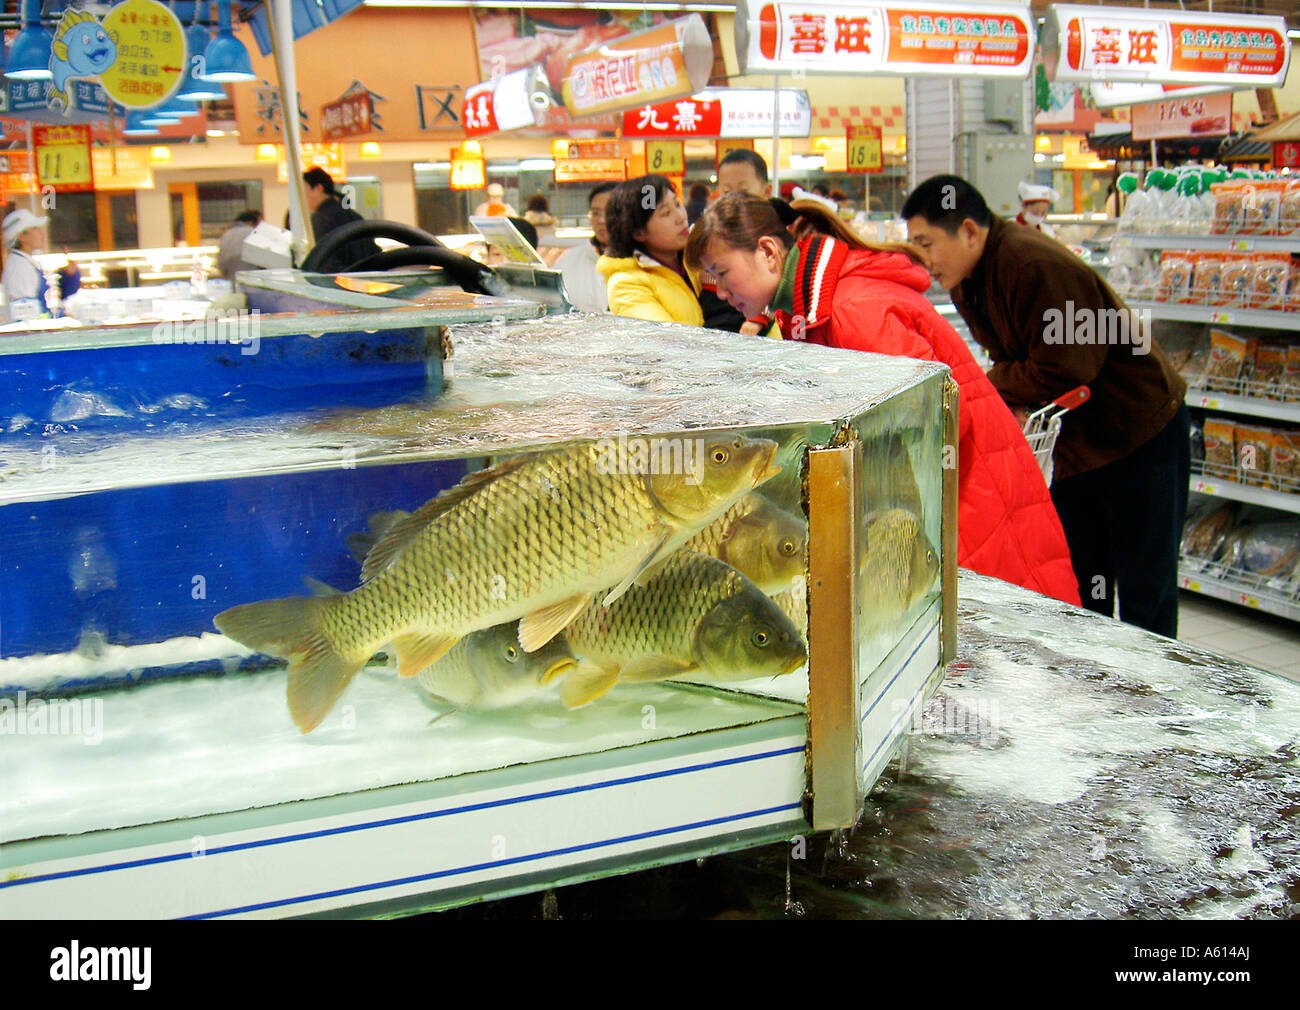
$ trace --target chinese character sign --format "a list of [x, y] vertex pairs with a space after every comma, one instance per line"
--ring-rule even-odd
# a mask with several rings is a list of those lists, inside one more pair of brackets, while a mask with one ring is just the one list
[[1205, 96], [1179, 97], [1157, 102], [1133, 105], [1131, 110], [1132, 134], [1134, 140], [1144, 140], [1224, 135], [1230, 131], [1233, 99], [1231, 94]]
[[875, 3], [770, 3], [763, 0], [738, 0], [735, 43], [745, 72], [785, 70], [840, 73], [919, 74], [1027, 77], [1032, 66], [1034, 39], [1028, 7], [1023, 4], [916, 4], [887, 1]]
[[1044, 38], [1044, 61], [1049, 77], [1057, 81], [1124, 81], [1197, 84], [1232, 83], [1253, 86], [1279, 85], [1285, 80], [1290, 51], [1286, 25], [1281, 17], [1122, 10], [1069, 5], [1049, 6]]
[[879, 127], [869, 125], [847, 126], [846, 139], [846, 158], [847, 170], [851, 173], [883, 173], [883, 155], [882, 132]]
[[84, 125], [36, 127], [33, 134], [38, 180], [41, 187], [52, 186], [58, 191], [89, 191], [94, 189], [93, 180], [90, 128]]
[[[126, 0], [112, 8], [105, 17], [101, 30], [113, 44], [115, 57], [106, 68], [96, 71], [105, 90], [110, 97], [129, 110], [150, 108], [162, 103], [178, 88], [184, 77], [187, 60], [185, 37], [181, 24], [171, 10], [154, 0]], [[73, 76], [89, 76], [79, 70], [90, 65], [90, 56], [104, 52], [106, 45], [90, 34], [94, 29], [87, 21], [67, 34], [69, 59], [73, 59], [76, 49], [85, 48], [88, 55], [80, 63], [70, 64]]]
[[[623, 136], [630, 138], [740, 138], [771, 137], [773, 130], [773, 97], [770, 89], [706, 89], [685, 99], [641, 107], [623, 112]], [[780, 95], [780, 133], [786, 137], [808, 137], [811, 129], [811, 108], [806, 91], [783, 89]]]
[[577, 55], [569, 62], [563, 87], [564, 104], [576, 116], [584, 116], [647, 105], [689, 95], [707, 83], [713, 56], [712, 41], [700, 15], [691, 15], [646, 31], [623, 37]]

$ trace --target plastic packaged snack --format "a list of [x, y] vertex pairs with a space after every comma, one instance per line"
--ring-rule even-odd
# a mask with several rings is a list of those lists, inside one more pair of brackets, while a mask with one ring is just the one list
[[1207, 305], [1222, 305], [1222, 274], [1225, 261], [1225, 254], [1218, 252], [1202, 252], [1197, 255], [1193, 265], [1192, 295], [1195, 302]]
[[1185, 525], [1180, 550], [1181, 555], [1206, 561], [1215, 560], [1234, 526], [1239, 512], [1239, 503], [1227, 502], [1202, 514], [1189, 518]]
[[1288, 285], [1287, 311], [1300, 311], [1300, 257], [1292, 256]]
[[1244, 188], [1240, 180], [1229, 180], [1224, 182], [1212, 184], [1211, 188], [1214, 195], [1214, 215], [1211, 225], [1211, 233], [1216, 234], [1234, 234], [1240, 230], [1243, 218]]
[[1284, 187], [1279, 203], [1279, 212], [1277, 234], [1283, 236], [1292, 234], [1300, 229], [1300, 178], [1292, 177], [1284, 183]]
[[1235, 569], [1266, 577], [1285, 577], [1292, 571], [1300, 557], [1300, 524], [1293, 521], [1243, 526], [1239, 529], [1229, 553], [1222, 559]]
[[1261, 344], [1257, 349], [1254, 367], [1249, 380], [1248, 394], [1277, 400], [1281, 398], [1281, 387], [1286, 367], [1287, 347], [1283, 345], [1269, 344]]
[[1291, 265], [1288, 253], [1268, 252], [1254, 254], [1254, 275], [1250, 305], [1252, 309], [1284, 311], [1287, 303], [1287, 288]]
[[1252, 337], [1242, 337], [1220, 330], [1211, 330], [1211, 358], [1206, 374], [1206, 385], [1208, 389], [1226, 392], [1239, 392], [1240, 380], [1253, 369], [1259, 339]]
[[1270, 462], [1270, 472], [1274, 484], [1278, 489], [1292, 493], [1300, 493], [1300, 431], [1289, 429], [1275, 430]]
[[1249, 304], [1254, 282], [1254, 262], [1250, 254], [1236, 253], [1224, 254], [1224, 261], [1220, 278], [1221, 288], [1219, 305], [1241, 307], [1245, 307]]
[[1203, 432], [1205, 451], [1205, 472], [1210, 476], [1236, 477], [1235, 431], [1231, 422], [1211, 418], [1206, 420], [1203, 427]]
[[1285, 400], [1300, 400], [1300, 345], [1293, 345], [1288, 347], [1284, 372], [1279, 384], [1280, 397]]
[[1161, 254], [1160, 265], [1160, 275], [1155, 300], [1159, 302], [1177, 303], [1190, 301], [1193, 260], [1189, 253], [1181, 251], [1167, 251]]
[[1269, 235], [1276, 234], [1282, 186], [1274, 181], [1260, 181], [1243, 186], [1240, 232], [1248, 234]]
[[1204, 385], [1211, 358], [1211, 348], [1207, 346], [1194, 350], [1180, 369], [1180, 373], [1190, 386], [1200, 386]]
[[1239, 478], [1242, 483], [1257, 486], [1269, 486], [1270, 482], [1269, 477], [1273, 445], [1273, 429], [1251, 425], [1236, 425], [1234, 430]]

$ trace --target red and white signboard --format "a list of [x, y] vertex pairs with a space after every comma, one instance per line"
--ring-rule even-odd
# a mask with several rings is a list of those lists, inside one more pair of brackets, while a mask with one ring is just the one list
[[1093, 82], [1088, 89], [1097, 108], [1102, 109], [1146, 103], [1174, 97], [1184, 98], [1216, 94], [1226, 94], [1236, 89], [1233, 85], [1220, 84], [1199, 86], [1190, 85], [1150, 84], [1127, 82]]
[[526, 67], [497, 78], [474, 85], [466, 90], [462, 108], [462, 123], [466, 136], [471, 138], [493, 133], [537, 126], [543, 121], [551, 103], [549, 92], [546, 87], [544, 71], [538, 67]]
[[1130, 81], [1156, 83], [1221, 84], [1255, 87], [1277, 86], [1285, 81], [1290, 51], [1285, 20], [1281, 17], [1206, 14], [1054, 4], [1048, 8], [1043, 38], [1044, 63], [1049, 78], [1056, 81]]
[[346, 96], [336, 101], [322, 105], [320, 121], [322, 138], [328, 142], [367, 134], [371, 132], [371, 99], [369, 94], [365, 92]]
[[[773, 131], [773, 95], [769, 89], [706, 89], [681, 100], [646, 106], [623, 113], [623, 137], [648, 139], [667, 138], [771, 138]], [[780, 94], [780, 133], [786, 137], [808, 137], [811, 131], [811, 107], [806, 91], [783, 89]]]
[[1026, 79], [1032, 69], [1034, 50], [1034, 20], [1026, 3], [901, 3], [890, 0], [862, 3], [772, 3], [765, 0], [738, 0], [735, 22], [736, 46], [744, 73], [783, 71], [876, 74], [1009, 77]]
[[1131, 109], [1132, 135], [1134, 140], [1145, 140], [1227, 135], [1232, 127], [1232, 94], [1180, 98], [1135, 105]]
[[1275, 142], [1273, 146], [1273, 162], [1275, 168], [1284, 168], [1300, 169], [1300, 142], [1288, 141], [1284, 142]]

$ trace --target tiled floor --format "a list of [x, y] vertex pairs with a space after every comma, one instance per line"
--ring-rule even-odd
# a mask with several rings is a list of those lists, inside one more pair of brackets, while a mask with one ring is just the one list
[[1259, 668], [1281, 674], [1300, 683], [1300, 623], [1291, 622], [1229, 603], [1184, 591], [1181, 595], [1179, 618], [1179, 639], [1218, 654], [1229, 657]]

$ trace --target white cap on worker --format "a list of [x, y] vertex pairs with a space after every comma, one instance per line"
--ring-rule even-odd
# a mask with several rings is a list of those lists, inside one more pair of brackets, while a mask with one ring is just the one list
[[833, 213], [838, 213], [838, 206], [834, 201], [815, 193], [806, 190], [796, 185], [792, 191], [792, 200], [806, 200], [815, 202], [820, 204]]
[[1021, 180], [1018, 187], [1019, 196], [1022, 203], [1042, 201], [1054, 202], [1061, 198], [1061, 193], [1048, 186], [1029, 184]]
[[493, 196], [500, 197], [504, 196], [504, 187], [499, 183], [490, 183], [487, 188], [487, 193], [489, 197]]
[[48, 222], [48, 217], [38, 217], [28, 210], [20, 209], [14, 211], [5, 217], [3, 223], [3, 241], [6, 246], [11, 246], [22, 233], [33, 227], [44, 227]]

